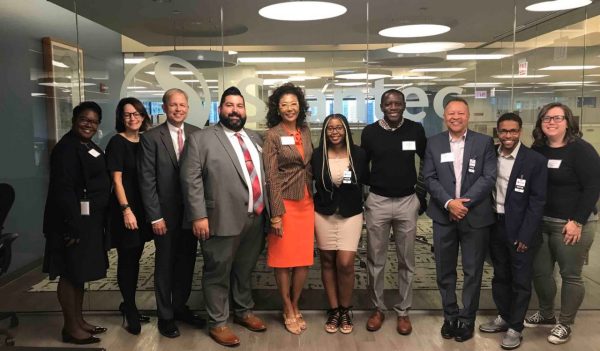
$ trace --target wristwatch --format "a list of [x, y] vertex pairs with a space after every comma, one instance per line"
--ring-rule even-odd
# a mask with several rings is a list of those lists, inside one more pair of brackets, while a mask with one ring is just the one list
[[120, 205], [120, 207], [121, 211], [125, 211], [126, 209], [130, 208], [130, 205], [128, 204], [124, 204]]

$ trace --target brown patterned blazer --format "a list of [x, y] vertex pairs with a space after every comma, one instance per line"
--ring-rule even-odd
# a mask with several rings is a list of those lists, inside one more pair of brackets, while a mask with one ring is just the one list
[[303, 125], [300, 130], [303, 144], [304, 154], [303, 160], [295, 145], [282, 145], [281, 140], [281, 136], [290, 136], [281, 123], [266, 132], [263, 148], [263, 158], [265, 167], [267, 187], [271, 213], [272, 217], [280, 216], [285, 213], [285, 209], [283, 199], [294, 200], [299, 200], [303, 198], [307, 186], [310, 194], [312, 183], [312, 171], [310, 163], [313, 150], [310, 133], [308, 126]]

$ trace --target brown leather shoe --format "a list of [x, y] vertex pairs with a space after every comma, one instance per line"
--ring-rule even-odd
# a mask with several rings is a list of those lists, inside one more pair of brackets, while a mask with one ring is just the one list
[[240, 342], [239, 338], [235, 335], [229, 327], [225, 325], [226, 326], [214, 327], [209, 329], [209, 334], [212, 339], [221, 345], [230, 347], [235, 346], [239, 346]]
[[397, 319], [397, 332], [402, 335], [409, 335], [412, 331], [412, 326], [410, 321], [409, 316], [399, 316]]
[[380, 329], [382, 325], [385, 318], [385, 316], [382, 311], [378, 310], [375, 310], [371, 316], [369, 318], [367, 322], [366, 329], [369, 331], [376, 331]]
[[241, 325], [254, 332], [261, 332], [266, 331], [267, 327], [261, 319], [255, 315], [251, 313], [248, 313], [244, 318], [234, 317], [234, 323], [240, 324]]

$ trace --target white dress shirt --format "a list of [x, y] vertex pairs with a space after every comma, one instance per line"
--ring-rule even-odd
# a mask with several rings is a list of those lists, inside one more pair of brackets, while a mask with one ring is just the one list
[[503, 155], [500, 146], [498, 150], [499, 155], [497, 161], [497, 171], [498, 169], [494, 194], [495, 202], [496, 206], [495, 207], [497, 213], [501, 214], [505, 213], [504, 205], [507, 192], [508, 184], [509, 180], [516, 157], [521, 145], [520, 141], [509, 155]]
[[177, 156], [177, 160], [179, 160], [180, 155], [179, 155], [178, 134], [178, 130], [181, 129], [182, 136], [183, 138], [183, 142], [185, 142], [185, 137], [184, 126], [183, 122], [180, 128], [174, 126], [167, 121], [167, 125], [169, 129], [169, 131], [173, 144], [176, 155]]
[[[247, 185], [248, 193], [248, 212], [250, 213], [254, 212], [253, 205], [253, 192], [251, 180], [246, 166], [246, 162], [244, 156], [239, 140], [235, 134], [236, 132], [227, 128], [221, 124], [225, 133], [233, 148], [237, 156], [239, 162]], [[250, 154], [253, 164], [261, 185], [261, 190], [264, 199], [264, 190], [262, 186], [262, 182], [261, 165], [258, 151], [253, 142], [243, 128], [239, 132]]]
[[[453, 155], [454, 160], [453, 162], [453, 166], [455, 178], [455, 199], [460, 198], [461, 183], [462, 177], [462, 172], [464, 152], [465, 138], [466, 140], [467, 130], [465, 130], [464, 134], [459, 138], [454, 141], [452, 136], [449, 132], [449, 137], [450, 149]], [[448, 208], [449, 202], [453, 200], [451, 199], [444, 204], [444, 208]]]

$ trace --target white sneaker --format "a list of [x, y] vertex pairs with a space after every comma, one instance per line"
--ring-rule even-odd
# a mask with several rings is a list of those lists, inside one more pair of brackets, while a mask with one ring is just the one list
[[520, 346], [522, 338], [522, 334], [521, 333], [514, 330], [515, 329], [509, 328], [511, 329], [508, 329], [501, 342], [501, 347], [506, 350], [512, 350], [517, 348]]
[[559, 323], [552, 329], [550, 334], [547, 339], [550, 343], [558, 345], [558, 344], [562, 344], [568, 341], [570, 337], [571, 331], [570, 326]]

